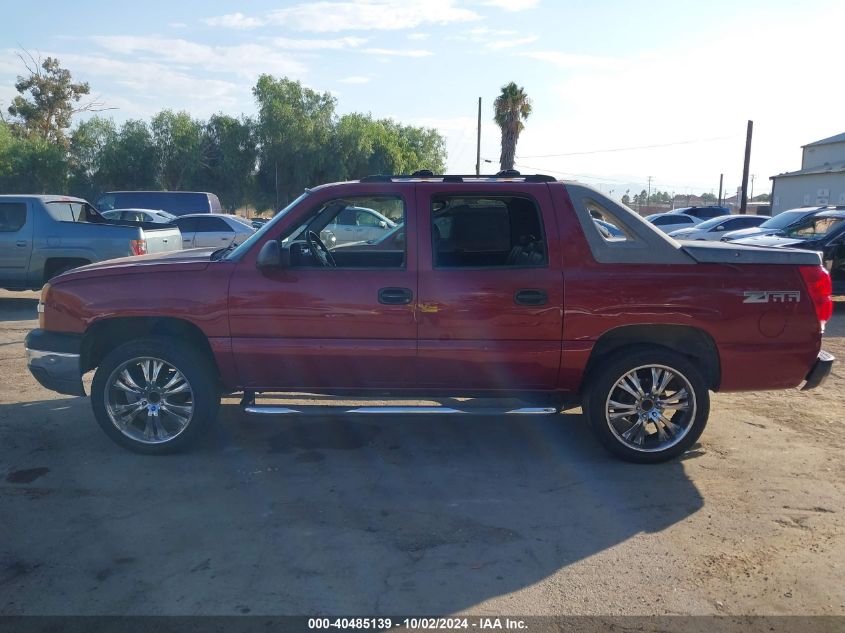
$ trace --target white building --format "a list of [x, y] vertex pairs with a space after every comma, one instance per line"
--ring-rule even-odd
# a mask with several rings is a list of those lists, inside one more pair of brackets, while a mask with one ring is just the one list
[[845, 133], [804, 145], [801, 170], [772, 176], [773, 185], [772, 194], [772, 215], [785, 210], [806, 206], [837, 205], [845, 205]]

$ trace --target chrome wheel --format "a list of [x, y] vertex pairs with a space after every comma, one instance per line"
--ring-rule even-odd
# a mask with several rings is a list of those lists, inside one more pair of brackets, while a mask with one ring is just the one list
[[662, 365], [643, 365], [627, 372], [618, 379], [610, 390], [606, 402], [606, 421], [615, 438], [631, 450], [643, 452], [664, 451], [679, 443], [690, 431], [696, 416], [696, 401], [695, 392], [689, 380], [678, 370]]
[[194, 395], [190, 384], [182, 372], [164, 360], [150, 357], [139, 357], [122, 363], [111, 373], [107, 381], [104, 396], [105, 409], [113, 425], [124, 435], [133, 440], [146, 444], [160, 444], [171, 441], [182, 433], [192, 421], [194, 413]]

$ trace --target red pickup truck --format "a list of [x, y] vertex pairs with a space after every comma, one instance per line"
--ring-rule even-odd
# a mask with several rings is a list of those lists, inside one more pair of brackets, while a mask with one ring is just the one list
[[[709, 414], [709, 392], [817, 387], [829, 373], [834, 358], [820, 349], [823, 327], [832, 314], [830, 278], [816, 253], [715, 243], [679, 243], [656, 230], [635, 213], [586, 185], [509, 172], [493, 176], [439, 176], [420, 171], [410, 176], [377, 176], [308, 190], [238, 248], [187, 251], [114, 260], [85, 266], [55, 278], [42, 292], [39, 326], [25, 339], [31, 373], [43, 386], [61, 393], [85, 396], [81, 375], [96, 368], [90, 397], [97, 422], [115, 442], [141, 453], [163, 453], [185, 448], [215, 419], [222, 394], [244, 392], [243, 404], [253, 413], [288, 412], [292, 409], [256, 406], [255, 394], [269, 391], [402, 397], [519, 397], [544, 406], [510, 411], [520, 413], [548, 412], [579, 405], [601, 442], [619, 457], [640, 462], [659, 462], [686, 451], [702, 433]], [[343, 224], [353, 232], [380, 214], [394, 223], [376, 237], [326, 247], [331, 228]], [[456, 411], [448, 408], [401, 407], [402, 412]], [[354, 413], [374, 413], [376, 408], [357, 408]]]

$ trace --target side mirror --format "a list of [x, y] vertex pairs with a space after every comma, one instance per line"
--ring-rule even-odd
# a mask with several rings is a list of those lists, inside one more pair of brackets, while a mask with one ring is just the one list
[[715, 228], [716, 233], [717, 232], [723, 231], [725, 230], [725, 226], [724, 225], [720, 225]]
[[382, 220], [380, 220], [378, 224], [382, 229], [386, 229], [388, 226], [386, 221]]
[[290, 264], [290, 251], [282, 247], [277, 240], [269, 240], [260, 249], [256, 262], [256, 267], [260, 269], [275, 268], [287, 268]]

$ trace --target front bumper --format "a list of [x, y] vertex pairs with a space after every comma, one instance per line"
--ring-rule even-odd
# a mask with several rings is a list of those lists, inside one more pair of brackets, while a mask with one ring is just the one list
[[50, 332], [39, 329], [30, 331], [25, 340], [28, 367], [34, 378], [45, 388], [64, 394], [78, 396], [86, 396], [81, 379], [81, 335]]
[[830, 374], [835, 357], [827, 351], [820, 350], [816, 361], [811, 369], [808, 373], [805, 379], [806, 381], [801, 390], [813, 389], [821, 385]]

